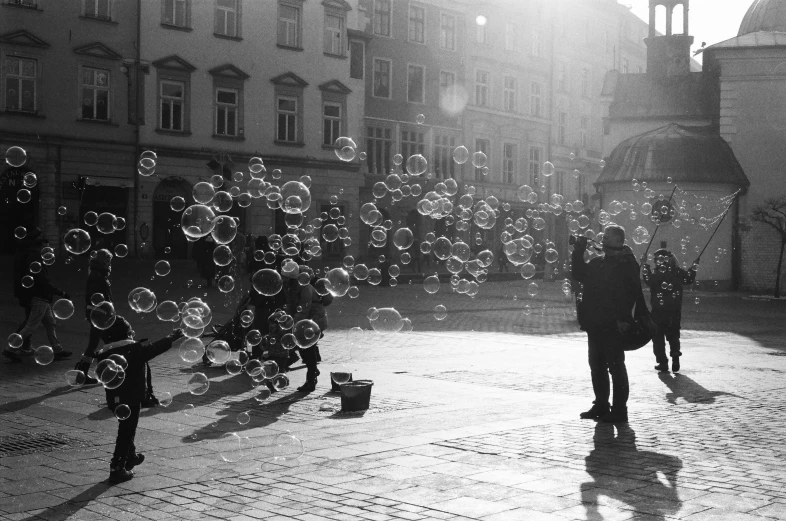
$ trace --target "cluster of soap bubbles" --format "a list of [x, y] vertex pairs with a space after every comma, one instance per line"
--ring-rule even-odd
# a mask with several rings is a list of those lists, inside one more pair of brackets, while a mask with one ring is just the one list
[[145, 177], [153, 176], [157, 165], [157, 155], [154, 151], [148, 150], [144, 150], [140, 155], [137, 165], [137, 170], [139, 174]]
[[[23, 175], [22, 186], [17, 190], [16, 199], [19, 203], [25, 204], [29, 202], [32, 198], [31, 190], [37, 185], [37, 175], [32, 172], [28, 172]], [[27, 153], [22, 147], [16, 146], [10, 146], [5, 153], [5, 163], [12, 168], [22, 168], [27, 162]]]

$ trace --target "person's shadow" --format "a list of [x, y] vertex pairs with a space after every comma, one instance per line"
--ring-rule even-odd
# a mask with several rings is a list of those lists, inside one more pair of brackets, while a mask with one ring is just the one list
[[[599, 509], [599, 505], [609, 505], [613, 507], [615, 503], [624, 503], [634, 508], [637, 512], [649, 514], [653, 520], [661, 520], [678, 512], [683, 504], [678, 495], [677, 474], [683, 467], [681, 459], [674, 456], [648, 451], [639, 451], [636, 445], [636, 434], [628, 424], [611, 424], [600, 422], [596, 425], [593, 439], [594, 448], [585, 459], [586, 471], [594, 480], [580, 485], [582, 500], [587, 513], [586, 520], [602, 520], [603, 516]], [[647, 483], [648, 495], [640, 495], [622, 490], [629, 479], [634, 479]], [[621, 474], [635, 468], [636, 478], [629, 478]], [[658, 476], [658, 471], [665, 476], [667, 483], [662, 482]]]
[[64, 519], [74, 517], [76, 520], [80, 517], [76, 514], [86, 507], [94, 500], [101, 496], [104, 492], [113, 487], [113, 485], [107, 481], [102, 481], [85, 490], [76, 496], [63, 502], [63, 503], [49, 507], [26, 518], [21, 521], [37, 521], [43, 519]]
[[740, 398], [736, 394], [720, 391], [710, 391], [692, 379], [682, 374], [673, 374], [666, 372], [660, 372], [658, 376], [661, 381], [669, 388], [670, 392], [666, 394], [666, 398], [669, 403], [673, 405], [677, 405], [677, 399], [681, 398], [688, 403], [701, 403], [710, 404], [715, 402], [716, 397], [726, 395]]

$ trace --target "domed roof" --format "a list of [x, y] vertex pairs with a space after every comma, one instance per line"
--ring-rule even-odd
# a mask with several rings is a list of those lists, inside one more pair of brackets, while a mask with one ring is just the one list
[[754, 0], [743, 19], [738, 32], [738, 36], [763, 31], [786, 32], [786, 0]]
[[623, 141], [612, 151], [602, 172], [595, 184], [596, 186], [608, 183], [628, 183], [634, 180], [652, 182], [667, 182], [669, 177], [676, 183], [694, 182], [720, 184], [730, 184], [746, 188], [750, 184], [732, 150], [726, 141], [709, 127], [686, 127], [674, 123]]

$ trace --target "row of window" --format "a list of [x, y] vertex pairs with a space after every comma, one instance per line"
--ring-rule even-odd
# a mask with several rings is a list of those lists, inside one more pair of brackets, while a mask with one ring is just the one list
[[[116, 0], [81, 0], [80, 12], [83, 17], [92, 18], [108, 21], [113, 20], [113, 2]], [[9, 5], [37, 9], [41, 8], [42, 0], [5, 0], [5, 4]]]
[[[412, 2], [409, 6], [408, 21], [408, 40], [415, 43], [426, 44], [426, 37], [427, 11], [425, 5]], [[392, 26], [392, 12], [393, 0], [375, 0], [373, 15], [373, 33], [378, 36], [393, 37]], [[447, 50], [454, 51], [458, 49], [457, 15], [447, 12], [440, 12], [439, 21], [440, 36], [439, 40], [440, 48]]]

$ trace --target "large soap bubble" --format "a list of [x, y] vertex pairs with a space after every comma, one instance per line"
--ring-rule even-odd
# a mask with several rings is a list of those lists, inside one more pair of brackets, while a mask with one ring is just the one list
[[221, 365], [225, 364], [229, 360], [231, 353], [230, 347], [228, 343], [222, 340], [217, 340], [207, 345], [205, 353], [209, 361], [216, 364]]
[[455, 163], [459, 164], [463, 164], [467, 162], [469, 158], [469, 153], [468, 149], [464, 146], [459, 146], [454, 149], [452, 156]]
[[51, 346], [42, 345], [34, 349], [34, 359], [37, 364], [45, 366], [50, 364], [54, 359], [54, 352]]
[[288, 432], [276, 436], [271, 447], [272, 456], [274, 461], [291, 461], [296, 460], [302, 456], [304, 452], [302, 441]]
[[161, 302], [156, 309], [156, 314], [159, 319], [163, 321], [170, 321], [175, 322], [179, 320], [180, 316], [178, 305], [174, 301], [169, 300]]
[[252, 277], [252, 284], [255, 290], [261, 294], [267, 296], [272, 296], [278, 294], [284, 284], [281, 275], [276, 270], [265, 268], [263, 268], [254, 273]]
[[56, 301], [52, 306], [52, 310], [55, 317], [61, 320], [65, 320], [71, 317], [74, 313], [74, 307], [73, 303], [69, 299], [61, 298]]
[[404, 323], [400, 314], [395, 308], [389, 307], [391, 308], [378, 308], [374, 314], [377, 318], [369, 320], [372, 328], [379, 333], [397, 333], [404, 327]]
[[195, 329], [206, 328], [212, 320], [212, 312], [210, 308], [205, 302], [198, 298], [193, 298], [186, 303], [181, 312], [181, 316], [183, 317], [183, 324], [188, 327]]
[[413, 233], [408, 227], [403, 227], [396, 230], [393, 236], [393, 242], [396, 247], [400, 250], [406, 250], [412, 245], [414, 241], [414, 237]]
[[155, 271], [156, 275], [163, 277], [168, 275], [171, 271], [171, 267], [168, 261], [164, 260], [158, 260], [155, 265]]
[[208, 391], [210, 383], [208, 379], [205, 374], [201, 373], [193, 373], [189, 378], [187, 382], [187, 386], [190, 393], [194, 395], [203, 395]]
[[299, 348], [308, 348], [317, 343], [320, 337], [320, 328], [315, 322], [309, 319], [304, 319], [297, 322], [294, 326], [292, 332]]
[[157, 302], [155, 294], [149, 289], [142, 287], [138, 287], [129, 292], [128, 299], [129, 306], [135, 311], [139, 313], [149, 313], [155, 309]]
[[649, 240], [650, 236], [649, 232], [646, 227], [642, 226], [638, 226], [634, 231], [632, 235], [632, 239], [635, 244], [639, 245], [644, 243]]
[[202, 359], [205, 353], [205, 348], [201, 339], [197, 338], [186, 338], [181, 344], [178, 349], [179, 355], [182, 360], [187, 363], [195, 363]]
[[215, 189], [210, 183], [206, 182], [200, 182], [193, 186], [192, 195], [195, 202], [202, 205], [206, 205], [212, 201], [215, 195]]
[[281, 209], [286, 213], [292, 214], [295, 213], [303, 213], [307, 211], [311, 205], [311, 195], [309, 190], [301, 181], [290, 181], [281, 186], [281, 198], [282, 202]]
[[95, 224], [96, 228], [100, 233], [105, 234], [109, 234], [113, 233], [117, 228], [118, 224], [118, 220], [116, 216], [109, 212], [104, 212], [99, 215]]
[[88, 251], [93, 243], [88, 232], [80, 228], [76, 228], [68, 231], [64, 237], [64, 248], [70, 253], [74, 255], [79, 255]]
[[419, 176], [426, 172], [428, 168], [428, 162], [424, 156], [420, 154], [414, 154], [407, 159], [406, 166], [406, 170], [409, 175], [415, 176]]
[[211, 233], [214, 227], [216, 215], [210, 207], [198, 203], [187, 208], [183, 213], [181, 219], [181, 228], [188, 238], [197, 239], [205, 236]]
[[93, 308], [90, 312], [90, 321], [94, 327], [100, 330], [105, 330], [112, 326], [116, 320], [116, 316], [113, 304], [105, 300]]
[[342, 268], [334, 268], [329, 271], [326, 276], [327, 281], [326, 286], [327, 290], [335, 297], [343, 297], [348, 291], [351, 284], [350, 278], [348, 272]]
[[232, 242], [237, 235], [238, 230], [237, 221], [232, 217], [228, 215], [219, 215], [215, 220], [213, 229], [211, 234], [216, 243], [224, 245]]
[[440, 287], [440, 281], [438, 275], [432, 275], [425, 278], [423, 284], [425, 291], [430, 294], [433, 294], [439, 291]]

